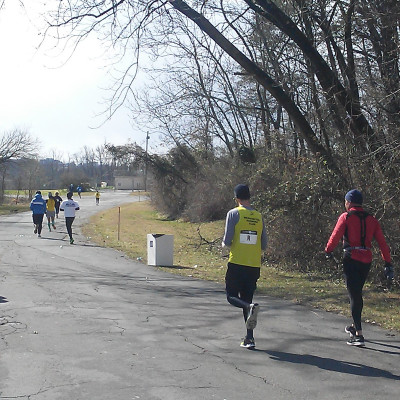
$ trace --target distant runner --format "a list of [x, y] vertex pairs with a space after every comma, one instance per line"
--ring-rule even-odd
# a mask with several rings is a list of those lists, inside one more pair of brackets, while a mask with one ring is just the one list
[[99, 205], [100, 195], [99, 191], [97, 189], [96, 191], [95, 197], [96, 199], [96, 205]]
[[67, 200], [62, 202], [62, 203], [59, 210], [64, 211], [64, 213], [66, 224], [67, 231], [70, 239], [70, 244], [74, 244], [74, 240], [72, 234], [72, 225], [75, 218], [75, 215], [76, 211], [80, 209], [79, 204], [72, 199], [74, 193], [71, 192], [67, 193]]
[[40, 237], [41, 237], [43, 218], [46, 211], [46, 202], [42, 197], [41, 192], [38, 190], [35, 195], [30, 204], [30, 208], [32, 211], [32, 215], [34, 226], [35, 226], [34, 231], [35, 235], [37, 233], [39, 238]]
[[238, 206], [229, 211], [226, 218], [225, 232], [222, 244], [223, 247], [229, 247], [230, 251], [227, 270], [225, 279], [226, 285], [226, 293], [228, 302], [236, 307], [242, 308], [247, 331], [245, 337], [239, 346], [251, 349], [255, 347], [255, 343], [253, 331], [257, 324], [257, 316], [259, 309], [259, 305], [253, 302], [253, 295], [256, 288], [256, 283], [260, 275], [260, 271], [262, 250], [265, 250], [267, 243], [267, 235], [262, 216], [259, 212], [253, 209], [250, 204], [250, 192], [247, 185], [239, 184], [234, 189], [235, 200]]
[[325, 249], [327, 258], [332, 257], [332, 252], [343, 237], [343, 265], [345, 280], [350, 301], [350, 306], [353, 320], [353, 324], [345, 327], [345, 332], [349, 334], [350, 338], [347, 342], [348, 345], [365, 347], [365, 342], [362, 330], [361, 317], [363, 306], [363, 300], [362, 291], [370, 269], [372, 260], [371, 244], [373, 237], [377, 241], [383, 258], [385, 262], [384, 272], [387, 279], [392, 280], [394, 276], [394, 271], [391, 262], [390, 250], [386, 242], [379, 223], [376, 218], [364, 211], [362, 207], [363, 199], [362, 193], [354, 189], [345, 194], [345, 207], [346, 211], [340, 215], [335, 227], [329, 239]]

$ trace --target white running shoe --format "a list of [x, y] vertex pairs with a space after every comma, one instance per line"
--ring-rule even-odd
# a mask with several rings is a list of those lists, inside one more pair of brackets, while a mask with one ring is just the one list
[[254, 338], [248, 339], [250, 338], [244, 338], [240, 344], [240, 346], [249, 349], [254, 349], [256, 345], [255, 346], [255, 342]]
[[347, 343], [348, 345], [360, 347], [365, 347], [365, 343], [364, 338], [362, 335], [356, 335], [352, 337], [347, 341]]
[[260, 306], [256, 303], [252, 304], [251, 303], [250, 306], [249, 313], [246, 322], [246, 328], [251, 330], [255, 328], [257, 324], [257, 317], [259, 310]]
[[349, 334], [351, 339], [352, 338], [355, 336], [356, 336], [356, 328], [355, 330], [354, 326], [350, 325], [351, 326], [346, 326], [345, 328], [345, 332]]

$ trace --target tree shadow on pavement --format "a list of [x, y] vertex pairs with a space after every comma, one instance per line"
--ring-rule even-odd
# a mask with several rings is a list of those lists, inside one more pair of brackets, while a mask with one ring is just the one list
[[[105, 248], [107, 247], [103, 246], [88, 242], [77, 242], [75, 241], [73, 245], [74, 246], [88, 247], [97, 248]], [[70, 239], [66, 240], [64, 241], [66, 242], [70, 241], [68, 240]]]
[[64, 239], [50, 237], [42, 236], [39, 238], [42, 240], [58, 241], [62, 241]]
[[255, 351], [263, 352], [269, 355], [272, 360], [298, 364], [306, 364], [317, 367], [321, 369], [331, 371], [343, 373], [360, 376], [385, 378], [395, 380], [400, 380], [400, 376], [392, 374], [391, 372], [377, 368], [357, 363], [336, 360], [331, 358], [327, 358], [305, 354], [305, 355], [269, 350], [263, 350], [255, 349]]
[[399, 351], [395, 351], [385, 350], [369, 347], [370, 346], [366, 347], [366, 350], [368, 350], [383, 353], [395, 355], [400, 355], [400, 347], [395, 345], [382, 342], [379, 342], [368, 340], [367, 339], [366, 343], [376, 344], [377, 345], [388, 348], [392, 349], [396, 349]]
[[186, 266], [178, 265], [175, 265], [171, 266], [157, 266], [161, 269], [165, 271], [172, 270], [190, 269], [194, 269], [194, 268]]
[[[69, 237], [68, 239], [64, 238], [56, 238], [52, 237], [42, 236], [41, 239], [42, 240], [57, 241], [62, 243], [63, 244], [69, 245]], [[88, 242], [74, 242], [74, 246], [92, 247], [95, 248], [104, 248], [104, 246], [102, 246]], [[63, 233], [59, 231], [58, 233]]]

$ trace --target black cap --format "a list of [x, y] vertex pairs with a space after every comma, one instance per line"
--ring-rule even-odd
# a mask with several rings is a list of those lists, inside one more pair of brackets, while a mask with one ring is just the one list
[[234, 193], [235, 197], [239, 199], [246, 200], [250, 199], [250, 194], [249, 187], [246, 185], [242, 184], [238, 184], [234, 189]]
[[72, 192], [68, 192], [67, 194], [67, 198], [70, 199], [72, 198], [73, 194]]

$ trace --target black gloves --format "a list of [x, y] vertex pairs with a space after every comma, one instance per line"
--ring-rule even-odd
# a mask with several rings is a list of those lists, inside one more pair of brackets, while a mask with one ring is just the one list
[[384, 274], [387, 280], [393, 280], [394, 278], [394, 269], [391, 263], [386, 263], [384, 269]]

